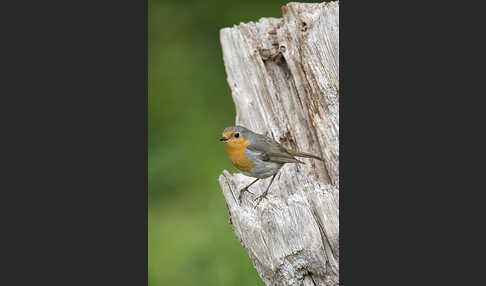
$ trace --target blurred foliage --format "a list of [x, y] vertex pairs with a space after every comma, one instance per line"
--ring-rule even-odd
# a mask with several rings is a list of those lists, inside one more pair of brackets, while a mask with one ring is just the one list
[[149, 286], [174, 285], [209, 285], [213, 286], [264, 285], [243, 248], [234, 234], [228, 221], [228, 211], [217, 180], [223, 169], [236, 172], [227, 158], [224, 148], [218, 140], [224, 127], [234, 124], [235, 109], [227, 83], [219, 38], [219, 29], [244, 22], [255, 21], [263, 17], [281, 17], [281, 8], [289, 1], [190, 1], [148, 0], [148, 81], [149, 104], [148, 108], [149, 196], [149, 231], [148, 236], [149, 250]]

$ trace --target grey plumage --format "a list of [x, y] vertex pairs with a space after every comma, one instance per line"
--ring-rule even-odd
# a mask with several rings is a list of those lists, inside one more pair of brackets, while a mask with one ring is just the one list
[[271, 138], [260, 134], [255, 133], [242, 126], [231, 126], [224, 129], [223, 136], [219, 140], [232, 145], [227, 145], [227, 151], [231, 159], [231, 152], [228, 148], [236, 148], [231, 146], [237, 145], [236, 149], [243, 147], [246, 157], [241, 155], [241, 150], [236, 156], [237, 160], [244, 161], [241, 165], [232, 160], [232, 162], [244, 175], [258, 178], [245, 187], [240, 192], [239, 199], [241, 203], [242, 194], [247, 191], [249, 187], [260, 179], [272, 177], [270, 183], [263, 194], [256, 199], [260, 202], [266, 196], [271, 185], [279, 171], [285, 163], [304, 163], [294, 157], [304, 157], [322, 160], [320, 157], [310, 154], [287, 149]]
[[255, 133], [248, 129], [242, 126], [231, 126], [224, 129], [224, 132], [239, 132], [247, 140], [251, 142], [251, 144], [245, 148], [254, 153], [259, 153], [259, 160], [266, 161], [284, 164], [285, 163], [305, 163], [295, 158], [296, 157], [301, 157], [312, 158], [317, 159], [323, 161], [323, 159], [317, 156], [307, 153], [287, 149], [271, 138], [267, 137], [267, 136]]

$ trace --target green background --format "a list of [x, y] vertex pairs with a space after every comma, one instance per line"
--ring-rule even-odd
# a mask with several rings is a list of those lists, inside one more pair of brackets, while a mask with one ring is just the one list
[[228, 222], [228, 211], [217, 180], [223, 169], [236, 172], [226, 156], [224, 147], [218, 140], [224, 127], [233, 125], [236, 115], [230, 89], [227, 84], [219, 37], [219, 29], [236, 25], [242, 22], [256, 21], [263, 17], [281, 17], [281, 7], [288, 1], [182, 1], [148, 0], [148, 131], [149, 174], [148, 255], [149, 286], [168, 285], [225, 285], [264, 285]]

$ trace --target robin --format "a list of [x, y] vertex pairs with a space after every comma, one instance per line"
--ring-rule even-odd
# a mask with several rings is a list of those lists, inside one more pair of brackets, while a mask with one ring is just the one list
[[323, 161], [320, 157], [310, 154], [287, 149], [274, 140], [266, 136], [252, 132], [251, 130], [241, 126], [231, 126], [224, 129], [222, 136], [219, 140], [225, 143], [227, 153], [232, 164], [246, 176], [258, 178], [240, 190], [239, 198], [240, 204], [242, 195], [245, 191], [251, 193], [248, 188], [259, 180], [272, 176], [271, 180], [264, 193], [254, 200], [258, 200], [257, 206], [263, 198], [265, 198], [272, 183], [276, 175], [285, 163], [303, 163], [294, 157], [299, 157], [312, 158]]

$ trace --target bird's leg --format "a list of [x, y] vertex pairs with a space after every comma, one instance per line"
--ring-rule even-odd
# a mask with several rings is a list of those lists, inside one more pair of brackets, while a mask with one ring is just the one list
[[250, 193], [252, 194], [254, 194], [247, 189], [257, 181], [260, 179], [258, 178], [251, 183], [242, 189], [240, 190], [239, 199], [240, 205], [241, 203], [241, 199], [242, 195], [245, 191]]
[[256, 206], [258, 206], [262, 199], [265, 198], [266, 198], [269, 189], [274, 180], [274, 179], [277, 174], [276, 174], [274, 175], [273, 175], [271, 180], [264, 193], [255, 199], [256, 200], [258, 200], [258, 202]]

